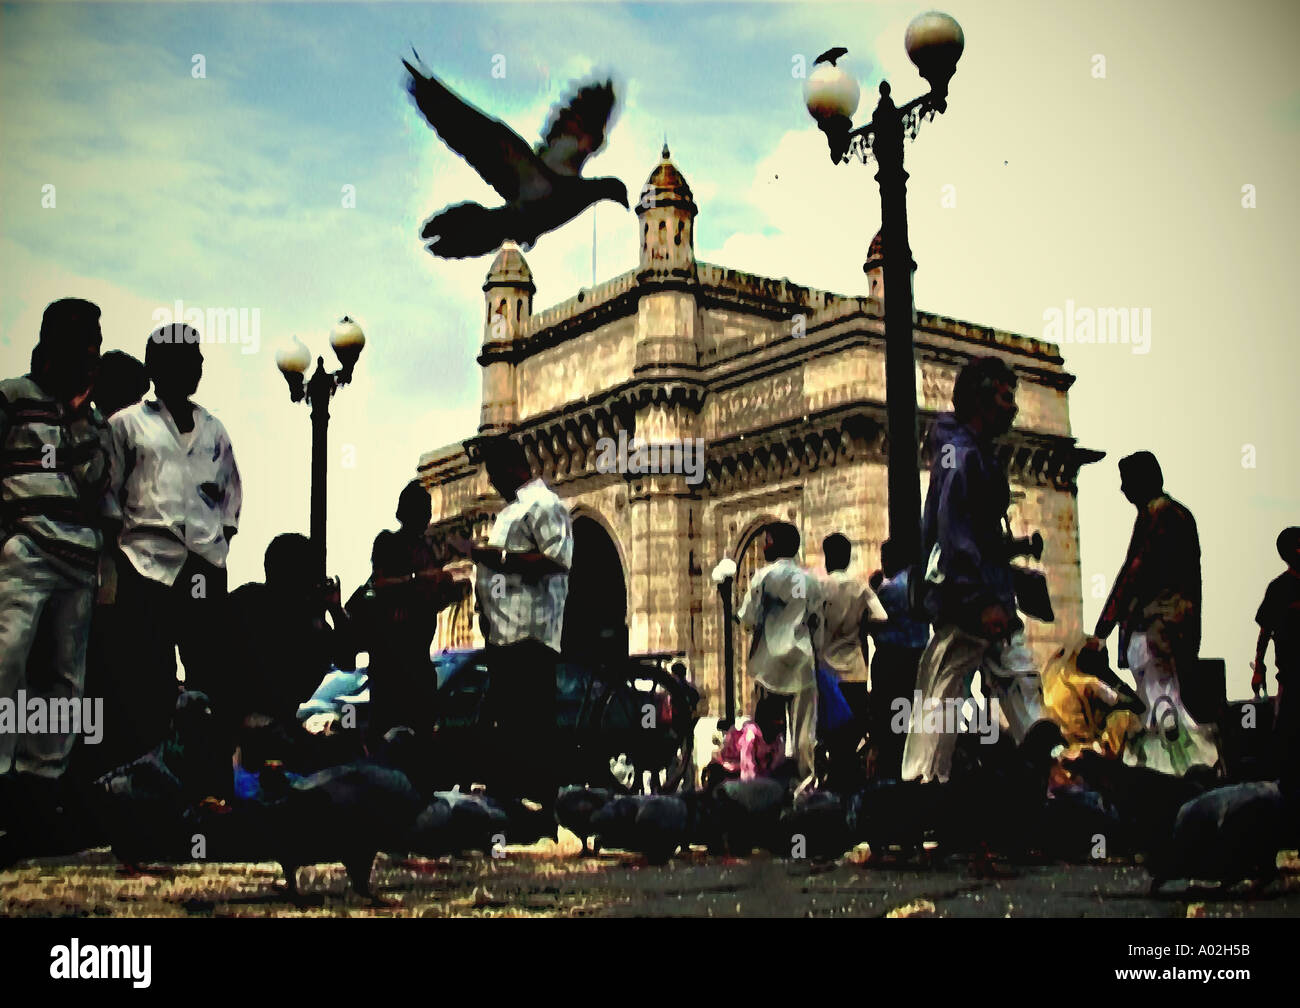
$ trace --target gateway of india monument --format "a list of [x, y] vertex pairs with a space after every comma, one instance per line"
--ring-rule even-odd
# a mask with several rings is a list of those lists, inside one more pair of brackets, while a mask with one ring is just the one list
[[[723, 712], [722, 606], [709, 572], [723, 556], [737, 560], [736, 604], [762, 561], [761, 526], [774, 519], [791, 520], [802, 532], [804, 565], [819, 566], [822, 538], [837, 530], [853, 541], [852, 572], [865, 579], [879, 564], [879, 547], [887, 532], [887, 457], [882, 259], [878, 235], [869, 252], [867, 296], [840, 295], [696, 261], [693, 240], [697, 206], [666, 145], [637, 206], [641, 256], [638, 267], [543, 311], [534, 311], [532, 273], [518, 247], [505, 245], [486, 276], [480, 434], [509, 432], [521, 441], [533, 468], [567, 503], [574, 519], [575, 551], [565, 618], [565, 651], [580, 650], [603, 635], [634, 654], [681, 655], [703, 699], [700, 712]], [[999, 442], [1012, 488], [1011, 527], [1017, 536], [1040, 530], [1046, 542], [1042, 557], [1056, 615], [1053, 625], [1025, 620], [1039, 661], [1082, 628], [1076, 479], [1080, 466], [1101, 456], [1077, 445], [1070, 432], [1068, 391], [1074, 380], [1053, 343], [917, 311], [914, 330], [921, 443], [937, 413], [949, 410], [955, 373], [972, 356], [996, 354], [1018, 374], [1016, 427]], [[502, 504], [479, 465], [460, 442], [422, 454], [417, 473], [433, 499], [433, 538], [454, 529], [481, 540]], [[481, 646], [473, 598], [468, 596], [442, 614], [436, 647]], [[751, 685], [745, 673], [748, 636], [735, 626], [737, 711], [749, 711]], [[640, 460], [662, 465], [608, 464], [621, 435], [632, 461], [638, 441], [649, 447]], [[918, 461], [924, 493], [929, 461], [924, 448]]]

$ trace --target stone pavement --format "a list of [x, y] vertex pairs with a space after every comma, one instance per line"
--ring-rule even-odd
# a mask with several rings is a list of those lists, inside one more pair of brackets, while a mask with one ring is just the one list
[[610, 853], [586, 858], [546, 840], [530, 848], [506, 848], [503, 857], [400, 861], [379, 857], [372, 882], [391, 907], [374, 907], [348, 892], [342, 865], [302, 868], [298, 882], [307, 899], [302, 907], [289, 902], [280, 885], [279, 867], [271, 864], [178, 864], [165, 876], [125, 877], [107, 849], [69, 857], [28, 860], [0, 873], [0, 915], [99, 917], [166, 916], [692, 916], [1189, 917], [1300, 917], [1300, 860], [1294, 851], [1281, 855], [1282, 878], [1253, 898], [1239, 886], [1226, 892], [1174, 882], [1162, 897], [1148, 898], [1146, 871], [1134, 864], [992, 866], [978, 871], [969, 863], [887, 868], [864, 868], [852, 856], [827, 864], [773, 859], [760, 854], [746, 860], [714, 858], [692, 851], [663, 866], [649, 866], [639, 857]]

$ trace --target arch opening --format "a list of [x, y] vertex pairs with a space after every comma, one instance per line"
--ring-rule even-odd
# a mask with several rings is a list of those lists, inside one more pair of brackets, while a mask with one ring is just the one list
[[562, 650], [565, 656], [578, 660], [597, 660], [619, 656], [626, 657], [628, 646], [627, 619], [627, 589], [624, 569], [616, 544], [601, 523], [590, 516], [580, 514], [573, 517], [574, 551], [562, 633]]

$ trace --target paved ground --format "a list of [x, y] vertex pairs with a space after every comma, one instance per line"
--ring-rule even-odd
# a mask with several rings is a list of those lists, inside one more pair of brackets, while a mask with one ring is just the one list
[[720, 859], [693, 852], [657, 868], [627, 854], [584, 857], [546, 841], [530, 849], [507, 849], [504, 857], [399, 862], [379, 857], [373, 881], [393, 906], [378, 909], [348, 893], [341, 865], [302, 869], [298, 882], [310, 899], [298, 907], [282, 891], [278, 866], [270, 864], [179, 865], [164, 877], [124, 877], [107, 849], [68, 858], [30, 860], [0, 874], [0, 915], [137, 917], [141, 916], [885, 916], [1253, 917], [1300, 916], [1300, 858], [1292, 851], [1280, 857], [1283, 878], [1252, 899], [1241, 887], [1224, 892], [1175, 884], [1163, 898], [1147, 898], [1147, 872], [1135, 864], [995, 866], [996, 878], [967, 864], [888, 868], [864, 868], [851, 856], [826, 865], [756, 856], [747, 860]]

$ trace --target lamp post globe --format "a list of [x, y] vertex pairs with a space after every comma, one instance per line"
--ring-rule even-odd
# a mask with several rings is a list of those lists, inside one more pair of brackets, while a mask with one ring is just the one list
[[364, 334], [360, 326], [348, 316], [344, 316], [332, 330], [330, 336], [330, 344], [343, 367], [343, 373], [339, 376], [342, 382], [350, 381], [354, 367], [366, 342]]
[[956, 64], [964, 49], [964, 34], [958, 22], [947, 14], [932, 10], [919, 15], [909, 24], [905, 34], [905, 49], [921, 75], [930, 85], [941, 111], [946, 105], [945, 100], [949, 82], [955, 71]]
[[826, 136], [829, 144], [832, 161], [838, 163], [847, 151], [849, 131], [852, 127], [852, 117], [858, 106], [860, 95], [859, 83], [852, 76], [832, 63], [823, 63], [817, 65], [804, 83], [805, 104], [809, 113]]
[[859, 104], [860, 90], [858, 82], [842, 68], [829, 63], [823, 63], [816, 66], [804, 83], [805, 104], [811, 116], [818, 121], [833, 116], [842, 116], [851, 119]]
[[277, 366], [289, 386], [292, 401], [297, 402], [304, 397], [304, 376], [311, 362], [310, 350], [296, 336], [292, 337], [293, 342], [277, 351], [275, 359]]

